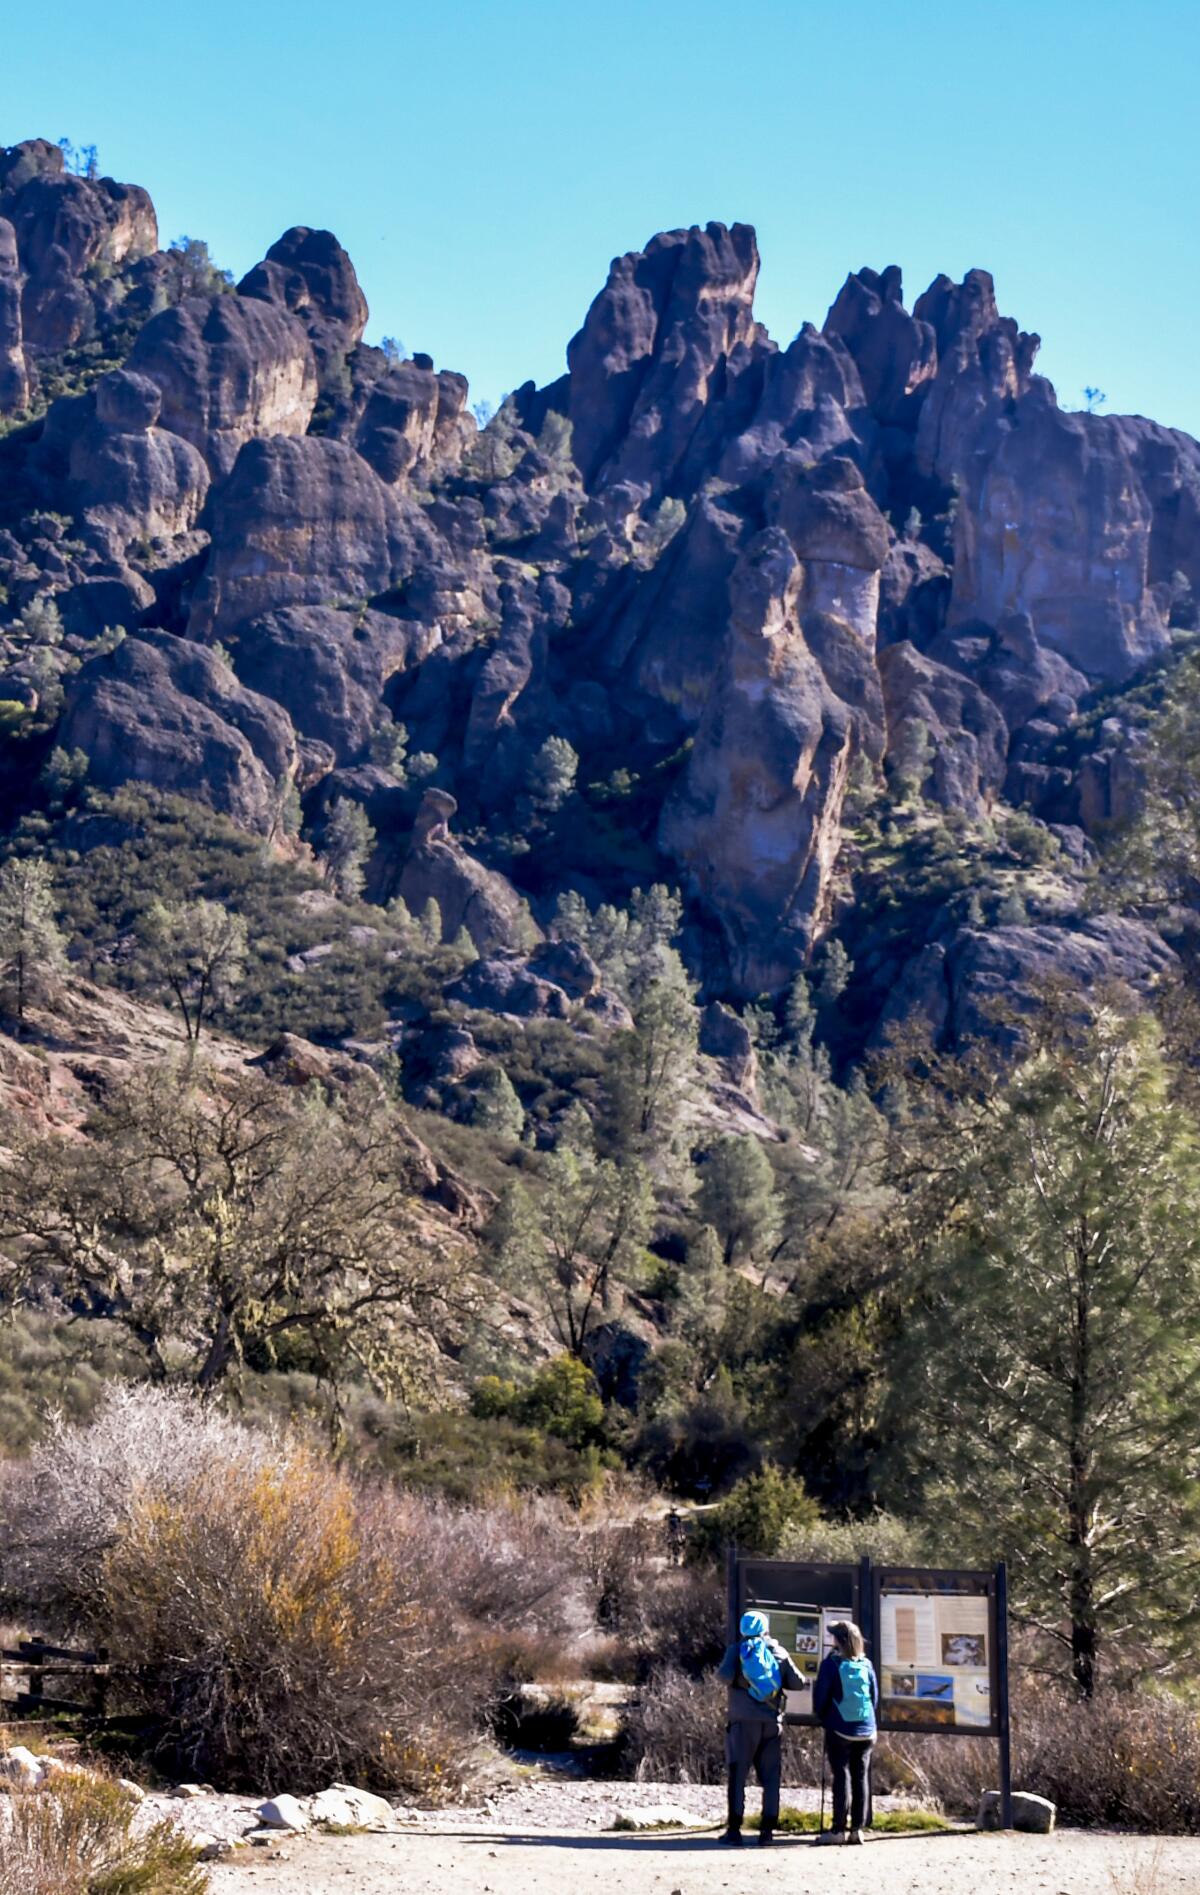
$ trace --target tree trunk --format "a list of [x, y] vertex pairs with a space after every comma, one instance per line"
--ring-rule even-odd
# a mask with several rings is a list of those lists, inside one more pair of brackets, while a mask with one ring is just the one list
[[1093, 1498], [1091, 1491], [1091, 1457], [1088, 1435], [1090, 1403], [1090, 1271], [1086, 1228], [1077, 1246], [1076, 1304], [1074, 1314], [1074, 1359], [1070, 1394], [1068, 1538], [1069, 1554], [1069, 1608], [1071, 1627], [1072, 1674], [1081, 1698], [1089, 1699], [1094, 1695], [1096, 1680], [1097, 1640], [1094, 1575], [1092, 1565]]

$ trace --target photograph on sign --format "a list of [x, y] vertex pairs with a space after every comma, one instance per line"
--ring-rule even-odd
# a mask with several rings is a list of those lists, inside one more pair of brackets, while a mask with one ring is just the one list
[[988, 1603], [986, 1594], [905, 1593], [882, 1590], [879, 1602], [880, 1683], [883, 1713], [892, 1725], [973, 1730], [989, 1729], [992, 1721]]

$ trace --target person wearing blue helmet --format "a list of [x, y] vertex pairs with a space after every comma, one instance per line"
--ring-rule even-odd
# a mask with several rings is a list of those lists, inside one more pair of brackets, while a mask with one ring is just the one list
[[717, 1673], [729, 1688], [725, 1746], [728, 1798], [727, 1824], [722, 1840], [734, 1846], [741, 1845], [746, 1786], [751, 1766], [755, 1769], [763, 1793], [759, 1845], [770, 1845], [778, 1821], [782, 1762], [781, 1739], [785, 1691], [802, 1688], [803, 1681], [784, 1648], [770, 1636], [769, 1622], [762, 1612], [748, 1609], [741, 1617], [738, 1640], [729, 1645]]

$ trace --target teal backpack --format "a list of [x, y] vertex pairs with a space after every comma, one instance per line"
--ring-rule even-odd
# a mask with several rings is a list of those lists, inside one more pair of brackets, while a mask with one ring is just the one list
[[871, 1667], [865, 1657], [858, 1657], [840, 1660], [838, 1665], [840, 1682], [839, 1708], [841, 1716], [846, 1723], [869, 1722], [873, 1720], [874, 1712], [871, 1691]]
[[748, 1611], [742, 1617], [740, 1625], [739, 1663], [746, 1690], [755, 1702], [768, 1704], [778, 1696], [782, 1679], [781, 1667], [768, 1641], [770, 1625], [763, 1614]]

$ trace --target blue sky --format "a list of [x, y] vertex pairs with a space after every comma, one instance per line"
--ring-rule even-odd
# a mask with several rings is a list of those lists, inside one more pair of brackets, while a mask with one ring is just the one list
[[371, 305], [370, 339], [389, 333], [470, 376], [474, 398], [495, 398], [525, 378], [552, 379], [613, 254], [642, 245], [656, 230], [715, 218], [756, 224], [763, 261], [757, 313], [785, 343], [806, 318], [819, 323], [849, 268], [900, 263], [909, 302], [939, 270], [992, 269], [1003, 310], [1043, 335], [1042, 367], [1071, 406], [1089, 382], [1106, 390], [1110, 410], [1140, 412], [1200, 434], [1197, 78], [1200, 74], [1199, 0], [1005, 0], [906, 0], [723, 0], [607, 0], [592, 6], [544, 0], [445, 0], [431, 7], [376, 0], [210, 0], [204, 4], [61, 0], [54, 6], [13, 8], [0, 65], [0, 144], [37, 134], [97, 144], [103, 171], [147, 186], [156, 202], [164, 242], [184, 232], [207, 239], [216, 258], [240, 275], [290, 223], [329, 226], [350, 249]]

